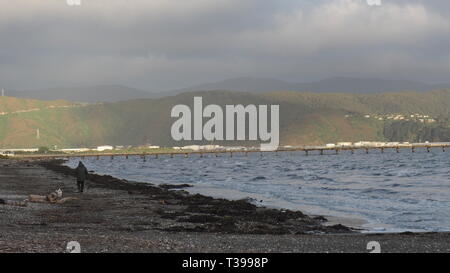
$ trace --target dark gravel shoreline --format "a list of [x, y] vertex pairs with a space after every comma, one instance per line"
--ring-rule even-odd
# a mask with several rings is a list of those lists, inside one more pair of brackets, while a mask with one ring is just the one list
[[[290, 234], [335, 233], [349, 233], [354, 231], [350, 228], [339, 224], [330, 226], [324, 226], [325, 217], [311, 217], [299, 211], [281, 210], [258, 207], [243, 200], [232, 201], [224, 199], [218, 199], [197, 194], [192, 195], [182, 190], [172, 190], [176, 188], [182, 188], [189, 185], [171, 186], [156, 186], [145, 183], [132, 182], [107, 175], [90, 174], [89, 179], [90, 187], [125, 191], [129, 194], [143, 194], [161, 202], [163, 206], [155, 212], [162, 218], [173, 220], [180, 224], [162, 230], [165, 231], [187, 231], [244, 234]], [[50, 170], [66, 175], [73, 175], [74, 170], [62, 164], [62, 160], [40, 162], [40, 165]]]
[[325, 226], [320, 218], [314, 218], [299, 212], [260, 208], [243, 201], [232, 201], [191, 194], [179, 189], [167, 189], [150, 185], [117, 179], [110, 176], [90, 175], [87, 192], [81, 195], [75, 192], [76, 184], [72, 169], [61, 165], [62, 161], [0, 160], [0, 199], [10, 202], [22, 201], [30, 194], [46, 194], [61, 187], [65, 196], [78, 198], [63, 204], [48, 204], [30, 203], [25, 207], [0, 204], [0, 252], [64, 252], [68, 241], [79, 241], [83, 252], [368, 252], [366, 244], [370, 241], [378, 241], [383, 252], [450, 252], [450, 233], [361, 234], [341, 225], [330, 227]]

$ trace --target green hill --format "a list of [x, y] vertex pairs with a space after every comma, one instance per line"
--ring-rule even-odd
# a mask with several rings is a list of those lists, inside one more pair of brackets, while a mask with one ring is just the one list
[[[193, 105], [193, 96], [203, 96], [203, 105], [216, 104], [223, 106], [227, 104], [253, 104], [280, 105], [280, 143], [286, 145], [319, 144], [341, 141], [378, 140], [425, 141], [450, 141], [449, 116], [450, 90], [417, 93], [413, 92], [390, 93], [369, 95], [353, 94], [324, 94], [289, 92], [275, 92], [260, 94], [220, 91], [186, 93], [174, 96], [157, 99], [143, 99], [101, 104], [77, 105], [62, 101], [52, 102], [10, 98], [0, 98], [0, 112], [9, 112], [0, 116], [0, 148], [45, 146], [52, 147], [89, 147], [106, 144], [115, 145], [138, 145], [148, 143], [164, 146], [179, 146], [193, 144], [194, 142], [176, 142], [171, 139], [170, 129], [175, 119], [170, 117], [172, 106], [179, 104]], [[244, 143], [234, 142], [215, 142], [215, 144], [238, 145]], [[31, 109], [27, 112], [16, 112]], [[36, 135], [39, 128], [39, 139]]]

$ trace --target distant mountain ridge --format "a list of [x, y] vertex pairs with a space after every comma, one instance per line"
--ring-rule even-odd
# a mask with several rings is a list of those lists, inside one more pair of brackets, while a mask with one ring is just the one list
[[368, 94], [407, 91], [414, 91], [421, 92], [435, 90], [450, 89], [450, 84], [428, 84], [417, 81], [395, 80], [388, 80], [372, 78], [358, 78], [336, 77], [318, 81], [302, 83], [295, 83], [281, 80], [265, 78], [239, 78], [229, 79], [217, 82], [202, 84], [186, 88], [161, 92], [154, 92], [146, 91], [121, 85], [104, 85], [81, 87], [67, 87], [20, 91], [6, 90], [6, 95], [13, 97], [43, 100], [66, 100], [76, 102], [96, 103], [97, 102], [115, 102], [136, 99], [159, 98], [176, 95], [187, 92], [206, 91], [213, 91], [218, 90], [257, 93], [264, 93], [278, 91], [289, 91], [323, 93], [343, 93]]
[[239, 91], [256, 93], [278, 91], [305, 91], [317, 93], [352, 93], [363, 94], [391, 92], [410, 91], [416, 91], [420, 92], [441, 89], [450, 89], [450, 84], [445, 83], [441, 84], [430, 84], [417, 81], [401, 80], [389, 80], [374, 78], [362, 78], [340, 77], [330, 78], [318, 81], [299, 83], [295, 83], [276, 79], [243, 77], [198, 85], [187, 88], [172, 91], [165, 94], [177, 94], [190, 91], [203, 91], [220, 90]]

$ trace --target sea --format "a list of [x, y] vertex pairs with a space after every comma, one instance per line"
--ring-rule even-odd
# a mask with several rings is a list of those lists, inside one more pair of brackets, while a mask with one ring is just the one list
[[[84, 158], [83, 162], [88, 169], [100, 174], [107, 174], [118, 178], [154, 184], [190, 184], [189, 192], [236, 200], [246, 198], [256, 205], [283, 209], [298, 210], [313, 215], [320, 215], [361, 221], [362, 232], [395, 232], [450, 231], [450, 151], [444, 152], [436, 147], [429, 152], [417, 148], [415, 153], [405, 149], [399, 153], [389, 150], [384, 152], [372, 151], [368, 154], [363, 151], [357, 151], [353, 154], [343, 151], [337, 155], [331, 152], [323, 155], [300, 152], [256, 153], [243, 154], [233, 153], [232, 157], [228, 154], [222, 154], [217, 157], [212, 154], [192, 155], [187, 158], [182, 155], [172, 157], [166, 156], [153, 157], [147, 154], [145, 162], [140, 156], [119, 157]], [[80, 159], [74, 158], [65, 163], [71, 167], [76, 167]]]

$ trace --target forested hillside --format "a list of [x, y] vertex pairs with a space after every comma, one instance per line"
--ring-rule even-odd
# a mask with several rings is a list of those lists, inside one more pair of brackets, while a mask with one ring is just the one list
[[[156, 99], [143, 99], [101, 104], [76, 105], [69, 102], [57, 101], [50, 102], [12, 98], [0, 98], [0, 112], [5, 112], [0, 117], [0, 147], [37, 147], [42, 146], [55, 147], [90, 147], [103, 144], [118, 145], [139, 145], [148, 143], [164, 146], [178, 146], [202, 142], [178, 142], [171, 140], [170, 129], [175, 119], [170, 117], [171, 108], [178, 104], [185, 104], [192, 107], [194, 96], [202, 96], [204, 106], [211, 104], [225, 105], [230, 104], [280, 105], [280, 143], [286, 145], [319, 144], [341, 141], [378, 140], [387, 141], [450, 141], [449, 127], [450, 91], [444, 90], [420, 93], [406, 92], [365, 95], [357, 94], [324, 94], [289, 92], [275, 92], [260, 94], [220, 91], [186, 93], [175, 96]], [[216, 142], [223, 145], [256, 144], [237, 142]]]

